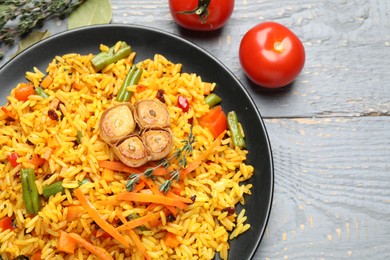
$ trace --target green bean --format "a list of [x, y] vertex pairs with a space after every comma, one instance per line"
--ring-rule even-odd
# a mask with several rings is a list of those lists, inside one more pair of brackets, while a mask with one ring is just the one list
[[218, 104], [222, 101], [222, 98], [217, 95], [218, 94], [213, 93], [209, 95], [205, 98], [205, 103], [209, 105], [210, 108]]
[[35, 88], [35, 94], [38, 95], [39, 95], [44, 98], [47, 98], [48, 96], [44, 91], [42, 87], [39, 86]]
[[115, 52], [115, 46], [111, 47], [108, 52], [102, 52], [98, 54], [91, 59], [92, 64], [97, 72], [103, 69], [108, 66], [108, 65], [126, 57], [129, 56], [132, 51], [131, 47], [124, 42], [121, 42], [121, 46], [118, 51]]
[[138, 82], [142, 74], [143, 70], [139, 68], [136, 68], [135, 65], [133, 65], [130, 70], [125, 79], [118, 93], [117, 97], [117, 101], [124, 102], [126, 102], [130, 99], [132, 92], [127, 90], [128, 85], [129, 86], [136, 85]]
[[245, 143], [242, 133], [241, 135], [241, 130], [236, 113], [235, 111], [230, 111], [227, 116], [228, 126], [231, 133], [231, 137], [234, 145], [240, 148], [244, 148], [245, 147]]
[[64, 191], [64, 187], [62, 185], [62, 181], [59, 181], [57, 182], [43, 187], [43, 195], [46, 199], [53, 195], [57, 195], [56, 194]]
[[39, 195], [35, 182], [36, 178], [34, 169], [30, 168], [26, 169], [22, 168], [20, 172], [22, 181], [22, 193], [24, 202], [26, 207], [26, 211], [31, 214], [36, 214], [39, 212], [40, 208], [40, 200]]

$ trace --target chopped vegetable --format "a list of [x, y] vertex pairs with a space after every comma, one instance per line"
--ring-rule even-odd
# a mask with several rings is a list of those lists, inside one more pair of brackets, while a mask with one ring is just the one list
[[98, 258], [96, 259], [105, 260], [112, 260], [113, 258], [104, 248], [94, 245], [83, 238], [79, 235], [75, 233], [69, 233], [69, 235], [77, 244], [82, 246], [87, 250], [93, 254]]
[[78, 145], [81, 144], [82, 140], [82, 132], [81, 131], [77, 131], [76, 140], [76, 141]]
[[39, 87], [39, 86], [35, 88], [35, 94], [40, 96], [44, 98], [48, 98], [48, 96], [41, 87]]
[[130, 69], [120, 89], [119, 90], [117, 97], [117, 101], [123, 102], [127, 102], [130, 99], [132, 92], [128, 91], [127, 88], [129, 86], [136, 85], [138, 82], [142, 74], [142, 69], [137, 68], [134, 64]]
[[62, 181], [58, 181], [58, 182], [43, 187], [43, 191], [42, 195], [47, 199], [51, 196], [58, 194], [56, 193], [64, 192], [65, 189], [64, 188], [62, 185]]
[[74, 190], [75, 197], [76, 196], [77, 197], [83, 207], [87, 212], [92, 219], [97, 223], [97, 225], [108, 233], [120, 243], [123, 245], [127, 248], [129, 248], [129, 243], [127, 239], [123, 236], [110, 224], [100, 216], [96, 209], [89, 200], [85, 196], [80, 188], [78, 188]]
[[224, 131], [228, 128], [227, 122], [227, 118], [224, 112], [223, 111], [221, 106], [216, 106], [212, 108], [211, 108], [209, 112], [204, 116], [200, 118], [199, 119], [199, 124], [200, 126], [208, 128], [215, 138], [216, 138]]
[[107, 51], [109, 52], [101, 52], [92, 58], [91, 62], [94, 67], [96, 71], [100, 71], [106, 67], [110, 64], [116, 62], [121, 59], [125, 58], [131, 54], [132, 50], [130, 46], [125, 42], [120, 42], [120, 46], [119, 50], [114, 50], [116, 49], [115, 47], [116, 45], [112, 47]]
[[19, 157], [18, 153], [14, 152], [10, 154], [7, 157], [10, 162], [12, 167], [15, 167], [20, 164], [17, 161]]
[[49, 85], [53, 82], [53, 78], [49, 75], [47, 75], [42, 81], [40, 85], [41, 85], [42, 88], [46, 88], [50, 86]]
[[45, 163], [45, 160], [39, 157], [39, 155], [35, 154], [34, 155], [28, 162], [33, 165], [36, 167], [34, 168], [37, 168], [41, 166]]
[[102, 179], [106, 181], [106, 182], [110, 182], [114, 181], [114, 171], [110, 169], [106, 168], [104, 168], [101, 175]]
[[205, 103], [209, 105], [210, 108], [215, 106], [221, 102], [222, 100], [222, 98], [217, 95], [218, 94], [213, 93], [209, 95], [205, 98]]
[[126, 165], [121, 162], [115, 161], [98, 161], [98, 163], [100, 167], [110, 169], [118, 172], [133, 173], [141, 173], [141, 171], [139, 169], [130, 167]]
[[136, 87], [137, 93], [139, 93], [145, 91], [147, 88], [145, 85], [139, 85]]
[[34, 95], [35, 91], [34, 90], [34, 86], [30, 83], [21, 83], [15, 90], [15, 98], [20, 101], [26, 101], [30, 95]]
[[125, 223], [121, 226], [116, 229], [120, 231], [127, 230], [142, 226], [151, 221], [153, 221], [161, 214], [159, 213], [150, 213], [146, 215], [145, 216], [136, 218]]
[[177, 239], [176, 235], [170, 232], [167, 232], [165, 236], [165, 237], [164, 241], [166, 246], [170, 248], [176, 248], [180, 244], [178, 240]]
[[67, 213], [66, 220], [68, 221], [72, 221], [77, 219], [83, 215], [85, 211], [84, 212], [84, 208], [80, 205], [71, 205], [67, 207]]
[[188, 164], [187, 167], [180, 172], [180, 176], [183, 178], [185, 176], [189, 173], [196, 169], [210, 154], [214, 152], [217, 147], [220, 146], [222, 140], [225, 134], [225, 131], [219, 135], [205, 152], [203, 152], [201, 156], [194, 161]]
[[183, 112], [188, 112], [190, 105], [188, 99], [186, 97], [179, 95], [177, 100], [178, 106], [178, 107], [182, 109]]
[[213, 84], [208, 82], [204, 82], [204, 95], [208, 95], [210, 94], [212, 90], [212, 86]]
[[171, 198], [163, 195], [149, 194], [143, 193], [127, 192], [123, 192], [118, 194], [117, 199], [120, 200], [137, 202], [156, 203], [158, 204], [177, 207], [181, 209], [185, 209], [188, 205], [184, 203], [180, 200]]
[[4, 217], [4, 218], [0, 220], [0, 231], [4, 231], [9, 229], [11, 230], [15, 229], [12, 222], [12, 217], [8, 216]]
[[58, 251], [64, 252], [70, 254], [74, 254], [74, 251], [76, 247], [76, 241], [66, 232], [61, 230], [60, 233], [57, 246]]
[[22, 192], [24, 203], [25, 203], [26, 211], [31, 214], [37, 214], [40, 209], [40, 200], [39, 196], [35, 182], [36, 178], [34, 169], [28, 168], [29, 169], [24, 168], [20, 170], [20, 171], [22, 182]]
[[237, 116], [235, 112], [236, 111], [230, 111], [228, 114], [227, 118], [229, 129], [231, 133], [231, 137], [234, 145], [240, 148], [244, 148], [245, 146], [245, 142], [243, 136], [242, 136], [240, 127]]
[[41, 260], [42, 254], [42, 252], [40, 251], [36, 251], [38, 252], [35, 252], [32, 256], [30, 260]]
[[130, 236], [136, 245], [139, 251], [142, 253], [146, 260], [150, 260], [151, 258], [150, 256], [147, 252], [145, 248], [142, 243], [142, 242], [137, 233], [133, 230], [129, 230], [129, 232]]
[[6, 108], [8, 107], [2, 106], [1, 109], [5, 114], [7, 116], [13, 119], [15, 119], [15, 115], [10, 111]]
[[[137, 248], [142, 254], [146, 260], [151, 260], [151, 258], [149, 254], [147, 252], [144, 246], [141, 241], [141, 240], [137, 234], [134, 230], [128, 230], [129, 234], [131, 238], [135, 244]], [[121, 221], [125, 224], [127, 223], [127, 221], [125, 217], [123, 216], [121, 212], [118, 212], [118, 216]]]

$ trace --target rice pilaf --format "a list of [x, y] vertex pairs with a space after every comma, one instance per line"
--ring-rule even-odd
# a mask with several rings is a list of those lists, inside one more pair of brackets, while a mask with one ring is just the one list
[[[70, 54], [55, 57], [44, 73], [36, 68], [26, 74], [26, 78], [37, 89], [48, 74], [53, 80], [44, 90], [48, 97], [44, 98], [36, 94], [30, 95], [26, 101], [16, 100], [13, 89], [8, 99], [8, 103], [0, 113], [0, 220], [11, 216], [13, 227], [0, 231], [0, 254], [3, 259], [13, 259], [22, 255], [30, 257], [37, 253], [43, 259], [94, 259], [93, 254], [82, 245], [77, 245], [72, 255], [58, 249], [59, 238], [62, 232], [74, 233], [98, 248], [104, 249], [114, 259], [143, 259], [145, 255], [139, 249], [139, 240], [151, 259], [213, 259], [218, 252], [223, 260], [228, 258], [229, 241], [249, 229], [245, 209], [235, 213], [236, 204], [244, 204], [244, 195], [250, 195], [252, 185], [243, 182], [250, 179], [254, 169], [245, 163], [248, 151], [234, 146], [228, 130], [220, 144], [196, 169], [177, 182], [172, 182], [171, 189], [184, 198], [192, 198], [193, 202], [183, 209], [179, 209], [176, 215], [167, 215], [163, 205], [156, 205], [151, 208], [149, 204], [114, 200], [116, 195], [125, 191], [129, 174], [115, 170], [111, 180], [102, 178], [103, 168], [98, 165], [102, 161], [117, 161], [115, 155], [99, 135], [99, 121], [103, 111], [118, 103], [115, 98], [135, 58], [134, 52], [127, 57], [109, 65], [98, 73], [91, 64], [92, 55]], [[187, 158], [189, 164], [197, 160], [216, 140], [209, 130], [200, 126], [197, 120], [209, 112], [210, 108], [205, 102], [205, 85], [214, 89], [215, 85], [202, 81], [201, 76], [181, 71], [181, 64], [175, 64], [157, 53], [153, 58], [136, 63], [137, 68], [143, 68], [143, 73], [137, 85], [128, 87], [133, 93], [129, 102], [133, 104], [138, 100], [155, 99], [159, 91], [164, 93], [163, 97], [170, 114], [174, 148], [180, 148], [191, 130], [195, 138], [192, 155]], [[130, 216], [142, 217], [152, 213], [159, 216], [158, 226], [147, 223], [140, 227], [119, 232], [130, 244], [126, 247], [111, 236], [104, 233], [87, 210], [82, 209], [77, 218], [70, 218], [70, 205], [80, 205], [80, 201], [74, 194], [74, 190], [80, 188], [101, 218], [117, 229]], [[41, 207], [37, 214], [28, 214], [22, 197], [21, 168], [34, 168], [36, 176], [35, 185], [40, 196], [46, 186], [62, 180], [63, 191], [46, 198], [40, 197]], [[177, 105], [178, 95], [184, 96], [190, 103], [189, 111], [185, 112]], [[158, 187], [167, 179], [163, 176], [156, 176], [153, 181]], [[18, 154], [17, 165], [11, 165], [10, 154]], [[176, 243], [167, 245], [167, 234], [172, 234]], [[31, 159], [35, 157], [42, 160], [38, 167]], [[150, 189], [145, 188], [139, 192], [150, 193]], [[54, 119], [47, 115], [54, 112]], [[59, 105], [53, 109], [53, 103]]]

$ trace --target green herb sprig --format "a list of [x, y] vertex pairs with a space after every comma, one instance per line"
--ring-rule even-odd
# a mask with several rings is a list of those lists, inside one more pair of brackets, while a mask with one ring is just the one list
[[[69, 15], [69, 14], [86, 0], [53, 0], [49, 1], [27, 0], [3, 0], [0, 6], [0, 47], [2, 43], [13, 46], [15, 38], [22, 36], [32, 31], [36, 27], [41, 27], [46, 19], [50, 17], [58, 17], [63, 19]], [[0, 60], [4, 55], [4, 51], [0, 48]]]
[[152, 168], [149, 168], [139, 175], [134, 173], [129, 176], [129, 179], [126, 184], [126, 188], [128, 191], [132, 191], [137, 183], [138, 183], [142, 175], [149, 178], [153, 178], [153, 170], [159, 167], [163, 167], [167, 170], [173, 160], [178, 163], [178, 168], [169, 172], [170, 178], [163, 183], [160, 187], [160, 191], [166, 193], [171, 186], [173, 181], [179, 181], [180, 177], [180, 171], [187, 166], [187, 157], [192, 153], [193, 149], [193, 143], [195, 142], [195, 138], [192, 131], [192, 127], [191, 126], [187, 140], [182, 141], [183, 145], [182, 148], [177, 148], [171, 157], [163, 159], [159, 164]]

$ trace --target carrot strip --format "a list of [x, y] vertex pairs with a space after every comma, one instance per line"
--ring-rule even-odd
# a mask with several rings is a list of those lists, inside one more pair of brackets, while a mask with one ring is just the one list
[[[151, 258], [149, 254], [147, 253], [146, 248], [145, 248], [137, 234], [132, 230], [128, 230], [129, 234], [131, 238], [134, 242], [139, 251], [141, 252], [145, 259], [150, 260]], [[117, 215], [122, 222], [122, 223], [127, 224], [128, 222], [124, 216], [123, 216], [121, 212], [120, 213], [119, 211]]]
[[211, 92], [211, 88], [212, 84], [207, 82], [204, 82], [204, 95], [209, 95]]
[[141, 190], [145, 187], [145, 182], [140, 182], [136, 185], [135, 186], [133, 190], [133, 192], [137, 192]]
[[147, 253], [146, 249], [143, 245], [140, 238], [139, 237], [135, 232], [134, 230], [129, 230], [129, 232], [130, 236], [136, 245], [137, 247], [143, 255], [144, 256], [146, 260], [151, 260], [151, 258], [149, 254]]
[[[164, 196], [163, 194], [151, 179], [144, 176], [141, 177], [141, 178], [149, 188], [151, 191], [152, 189], [153, 194]], [[176, 216], [178, 212], [176, 208], [175, 207], [166, 205], [166, 207], [172, 214]], [[154, 204], [158, 205], [155, 203], [153, 203], [150, 205]]]
[[180, 177], [182, 178], [186, 176], [186, 175], [194, 170], [198, 167], [199, 167], [202, 162], [211, 154], [213, 153], [216, 148], [220, 146], [222, 140], [225, 134], [225, 131], [219, 135], [205, 152], [203, 152], [201, 156], [196, 160], [188, 164], [187, 167], [180, 172]]
[[186, 209], [187, 205], [181, 201], [176, 199], [170, 198], [166, 196], [154, 194], [135, 193], [133, 192], [122, 192], [117, 195], [118, 200], [130, 201], [139, 202], [153, 203], [157, 203], [162, 205], [173, 206], [177, 207], [181, 209]]
[[78, 188], [73, 191], [75, 195], [89, 215], [99, 226], [101, 228], [111, 235], [114, 238], [123, 245], [128, 248], [130, 247], [128, 242], [126, 238], [119, 233], [115, 228], [100, 216], [96, 209], [90, 201], [85, 196], [80, 188]]
[[72, 239], [70, 235], [64, 231], [61, 230], [60, 233], [60, 238], [59, 236], [57, 247], [58, 251], [64, 252], [70, 254], [74, 254], [75, 246], [76, 248], [76, 242]]
[[35, 252], [32, 256], [31, 259], [32, 260], [41, 260], [42, 252], [40, 251]]
[[42, 81], [40, 85], [41, 85], [42, 88], [46, 88], [53, 82], [53, 78], [49, 75], [47, 75]]
[[17, 118], [16, 117], [12, 112], [13, 111], [9, 111], [5, 106], [2, 106], [1, 109], [5, 114], [7, 116], [13, 119]]
[[154, 221], [156, 218], [157, 217], [158, 219], [159, 213], [150, 213], [146, 215], [145, 216], [134, 219], [125, 223], [117, 228], [118, 231], [120, 231], [132, 229], [143, 225], [151, 221]]
[[113, 258], [104, 248], [97, 246], [94, 245], [83, 238], [79, 235], [75, 233], [69, 233], [69, 236], [77, 243], [82, 246], [87, 250], [93, 254], [99, 259], [104, 260], [112, 260]]
[[113, 171], [131, 173], [143, 173], [139, 169], [133, 168], [126, 165], [120, 162], [114, 161], [99, 161], [99, 166], [103, 168], [107, 168], [113, 170]]
[[171, 191], [168, 191], [166, 194], [166, 196], [171, 198], [176, 199], [183, 202], [187, 204], [191, 204], [194, 202], [189, 198], [182, 197], [178, 195]]

